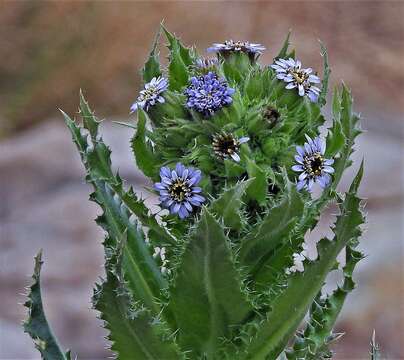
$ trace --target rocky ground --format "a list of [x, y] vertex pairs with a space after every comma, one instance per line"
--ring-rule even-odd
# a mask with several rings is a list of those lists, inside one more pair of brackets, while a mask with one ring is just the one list
[[[39, 359], [31, 341], [19, 326], [26, 313], [22, 306], [24, 287], [30, 283], [34, 255], [40, 248], [44, 248], [43, 287], [45, 306], [50, 321], [63, 346], [73, 349], [80, 359], [103, 359], [111, 355], [104, 348], [106, 344], [104, 339], [105, 333], [90, 306], [93, 283], [102, 275], [103, 253], [101, 245], [103, 235], [93, 221], [98, 211], [95, 205], [87, 201], [90, 188], [83, 181], [84, 172], [77, 153], [70, 140], [70, 135], [60, 120], [46, 123], [0, 143], [0, 359]], [[359, 142], [360, 151], [355, 155], [356, 160], [366, 155], [366, 174], [361, 193], [367, 199], [368, 225], [361, 245], [369, 257], [359, 264], [357, 274], [359, 288], [352, 294], [337, 327], [346, 330], [346, 335], [335, 348], [338, 355], [335, 359], [366, 359], [371, 332], [375, 328], [386, 359], [404, 359], [403, 336], [403, 247], [402, 169], [400, 137], [396, 135], [389, 136], [379, 129], [369, 131]], [[107, 124], [104, 129], [105, 139], [113, 149], [113, 162], [120, 171], [121, 175], [140, 189], [145, 180], [134, 167], [127, 144], [131, 130], [115, 125]], [[317, 238], [326, 231], [324, 226], [329, 222], [331, 214], [327, 214], [321, 227], [312, 235]]]

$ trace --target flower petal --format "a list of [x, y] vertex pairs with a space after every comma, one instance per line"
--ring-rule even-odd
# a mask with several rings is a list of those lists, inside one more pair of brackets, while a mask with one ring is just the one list
[[329, 166], [324, 166], [323, 169], [324, 172], [332, 174], [335, 171], [333, 167]]
[[308, 175], [306, 172], [302, 172], [299, 176], [299, 178], [298, 176], [299, 181], [306, 179]]
[[298, 191], [302, 190], [305, 186], [306, 185], [306, 181], [304, 180], [302, 180], [298, 182], [296, 186], [297, 190]]
[[182, 219], [183, 219], [189, 216], [189, 213], [185, 206], [181, 206], [178, 212], [179, 217]]
[[301, 156], [297, 155], [295, 155], [295, 159], [297, 163], [298, 162], [300, 164], [304, 164], [304, 160]]
[[324, 165], [325, 165], [329, 166], [334, 164], [334, 159], [325, 159], [324, 161]]
[[169, 168], [167, 167], [161, 167], [160, 172], [160, 176], [171, 177], [171, 173]]
[[295, 165], [290, 168], [294, 171], [300, 172], [304, 171], [304, 169], [302, 165]]
[[234, 152], [234, 153], [231, 154], [231, 157], [234, 161], [239, 162], [240, 162], [240, 158], [238, 154]]
[[178, 173], [178, 177], [182, 177], [183, 173], [183, 172], [185, 169], [184, 165], [180, 163], [177, 163], [176, 166], [175, 170], [176, 170], [177, 175]]
[[307, 186], [308, 191], [311, 192], [312, 190], [312, 188], [314, 184], [314, 179], [310, 178], [308, 181]]
[[154, 186], [155, 189], [158, 190], [166, 190], [166, 186], [160, 183], [155, 183]]

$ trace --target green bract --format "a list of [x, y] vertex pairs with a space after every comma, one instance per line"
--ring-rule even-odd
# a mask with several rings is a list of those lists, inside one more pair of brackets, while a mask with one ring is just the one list
[[[324, 67], [321, 92], [317, 103], [297, 94], [296, 89], [285, 89], [285, 84], [268, 65], [263, 66], [243, 52], [227, 53], [225, 57], [218, 55], [219, 62], [208, 62], [209, 70], [196, 66], [199, 57], [195, 49], [184, 46], [173, 34], [162, 28], [168, 42], [169, 64], [167, 70], [160, 67], [157, 46], [159, 34], [142, 72], [145, 84], [161, 76], [168, 78], [168, 88], [161, 93], [165, 102], [157, 102], [146, 110], [138, 106], [136, 126], [131, 143], [137, 167], [154, 182], [159, 182], [161, 167], [173, 169], [178, 162], [202, 172], [201, 188], [206, 201], [188, 217], [181, 219], [174, 214], [152, 214], [142, 201], [111, 168], [110, 152], [99, 132], [99, 122], [81, 93], [80, 104], [81, 125], [77, 125], [67, 114], [63, 113], [86, 170], [86, 179], [94, 188], [91, 198], [103, 211], [96, 221], [105, 231], [106, 278], [95, 287], [93, 303], [108, 329], [111, 348], [117, 358], [125, 360], [164, 359], [318, 359], [331, 357], [330, 343], [341, 336], [331, 331], [347, 295], [355, 286], [352, 276], [355, 265], [364, 256], [356, 249], [364, 220], [357, 192], [363, 173], [362, 164], [347, 192], [341, 193], [336, 190], [345, 169], [349, 167], [356, 137], [360, 133], [358, 116], [353, 112], [351, 95], [345, 84], [334, 91], [332, 103], [332, 124], [326, 134], [326, 157], [335, 160], [331, 184], [315, 199], [306, 191], [296, 190], [296, 173], [291, 170], [297, 145], [304, 145], [306, 135], [315, 138], [325, 121], [320, 108], [325, 105], [329, 71], [326, 49], [321, 45]], [[232, 102], [208, 117], [187, 107], [185, 90], [192, 78], [203, 75], [212, 70], [233, 89]], [[67, 359], [70, 355], [61, 351], [49, 328], [42, 308], [39, 279], [40, 255], [36, 261], [34, 280], [26, 305], [31, 312], [24, 328], [33, 338], [44, 359]], [[339, 214], [333, 228], [333, 239], [324, 238], [317, 244], [318, 258], [310, 260], [304, 257], [304, 235], [316, 226], [323, 209], [332, 201], [338, 204]], [[336, 257], [342, 251], [346, 251], [346, 262], [343, 267], [344, 281], [333, 293], [321, 296], [321, 290], [328, 273], [337, 268]], [[216, 134], [230, 134], [236, 139], [246, 139], [236, 146], [240, 161], [217, 155], [220, 146], [215, 142], [216, 154], [211, 144]], [[289, 34], [277, 58], [294, 58], [294, 51], [289, 52]], [[289, 271], [300, 255], [304, 270]]]

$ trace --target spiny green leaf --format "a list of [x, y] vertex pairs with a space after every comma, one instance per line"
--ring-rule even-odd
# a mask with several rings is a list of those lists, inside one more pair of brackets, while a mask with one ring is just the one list
[[169, 90], [166, 90], [163, 95], [165, 102], [162, 104], [158, 103], [153, 106], [148, 110], [148, 114], [154, 125], [160, 127], [160, 129], [164, 127], [164, 123], [165, 119], [183, 119], [187, 117], [187, 113], [184, 106], [185, 100], [185, 95], [177, 92], [173, 92]]
[[143, 78], [144, 82], [147, 83], [151, 81], [154, 77], [158, 77], [162, 75], [159, 62], [159, 54], [157, 50], [157, 48], [161, 33], [161, 28], [159, 28], [158, 34], [157, 32], [153, 45], [153, 46], [148, 59], [145, 64], [142, 70]]
[[351, 240], [347, 245], [346, 250], [346, 264], [343, 269], [344, 277], [344, 283], [324, 299], [320, 297], [320, 293], [314, 301], [311, 307], [309, 320], [303, 334], [295, 340], [294, 349], [288, 352], [288, 360], [298, 359], [303, 357], [308, 360], [316, 360], [321, 358], [321, 354], [330, 353], [329, 345], [338, 339], [342, 335], [332, 332], [335, 322], [342, 309], [344, 303], [348, 295], [354, 288], [355, 284], [352, 278], [353, 272], [356, 265], [363, 257], [363, 254], [355, 250], [351, 247], [351, 243], [356, 242]]
[[114, 192], [112, 188], [106, 184], [99, 183], [96, 190], [92, 195], [92, 200], [96, 201], [102, 208], [104, 212], [103, 216], [99, 217], [97, 223], [103, 227], [109, 234], [104, 245], [110, 248], [116, 248], [119, 242], [127, 232], [128, 246], [124, 248], [124, 268], [131, 280], [129, 282], [130, 288], [136, 299], [141, 301], [145, 305], [152, 311], [158, 311], [154, 300], [161, 297], [161, 290], [167, 288], [168, 284], [162, 275], [148, 248], [143, 235], [139, 228], [135, 219], [131, 219], [131, 213], [122, 201], [118, 194]]
[[[128, 228], [128, 235], [135, 250], [136, 261], [139, 267], [139, 271], [130, 271], [134, 280], [133, 292], [136, 293], [136, 298], [155, 311], [154, 300], [161, 296], [160, 292], [167, 284], [152, 256], [144, 239], [136, 233], [136, 218], [132, 219], [135, 215], [144, 219], [147, 215], [145, 208], [136, 203], [136, 199], [133, 193], [128, 193], [123, 190], [122, 182], [118, 175], [114, 175], [110, 166], [110, 152], [97, 133], [90, 143], [87, 135], [82, 134], [81, 128], [74, 123], [68, 115], [64, 114], [66, 123], [71, 131], [75, 142], [78, 148], [87, 172], [87, 181], [93, 185], [94, 189], [91, 199], [101, 206], [103, 211], [102, 215], [98, 217], [97, 222], [108, 234], [103, 246], [114, 249], [124, 233]], [[149, 221], [156, 230], [158, 225], [155, 221]]]
[[[132, 187], [128, 192], [124, 193], [120, 193], [123, 202], [129, 209], [139, 220], [141, 224], [149, 229], [149, 238], [151, 233], [154, 234], [153, 238], [157, 238], [159, 242], [152, 244], [156, 246], [160, 246], [174, 245], [177, 241], [175, 237], [167, 231], [167, 229], [160, 225], [157, 221], [155, 217], [150, 213], [149, 209], [145, 205], [143, 200], [138, 199]], [[115, 191], [120, 190], [115, 188]]]
[[333, 158], [339, 151], [344, 146], [345, 140], [344, 136], [342, 132], [342, 126], [339, 120], [335, 119], [334, 118], [332, 127], [328, 129], [328, 132], [326, 142], [326, 154], [325, 154], [327, 158]]
[[[277, 298], [271, 304], [271, 309], [266, 318], [261, 324], [255, 335], [239, 358], [253, 360], [268, 358], [275, 358], [281, 353], [301, 322], [314, 298], [321, 288], [328, 273], [334, 266], [336, 258], [345, 245], [360, 235], [360, 226], [363, 222], [363, 217], [360, 210], [360, 202], [355, 193], [348, 192], [340, 208], [341, 213], [338, 218], [334, 230], [335, 235], [333, 240], [323, 239], [318, 243], [318, 258], [313, 261], [305, 262], [305, 270], [301, 273], [295, 273], [290, 277], [287, 285]], [[362, 174], [359, 173], [353, 183], [357, 183]]]
[[170, 52], [169, 56], [170, 62], [168, 67], [169, 73], [169, 89], [175, 91], [179, 91], [188, 84], [188, 73], [187, 66], [192, 65], [192, 58], [190, 54], [190, 49], [185, 48], [179, 40], [178, 38], [177, 38], [162, 26], [164, 32], [169, 43], [168, 45]]
[[93, 140], [94, 139], [95, 139], [98, 129], [100, 123], [96, 118], [94, 114], [90, 108], [87, 101], [85, 99], [82, 91], [80, 88], [80, 114], [83, 120], [84, 127], [88, 130]]
[[246, 168], [249, 178], [252, 178], [253, 180], [250, 184], [247, 189], [247, 197], [248, 199], [257, 201], [259, 205], [264, 205], [266, 202], [267, 191], [268, 187], [268, 183], [266, 173], [261, 167], [257, 165], [254, 161], [247, 157], [245, 157], [246, 164]]
[[242, 264], [249, 266], [252, 272], [256, 274], [259, 269], [258, 265], [262, 266], [261, 260], [265, 262], [268, 254], [281, 244], [288, 240], [287, 235], [296, 223], [303, 210], [303, 202], [295, 187], [287, 180], [284, 196], [280, 203], [274, 206], [263, 219], [256, 228], [251, 230], [250, 234], [244, 239], [240, 249], [240, 260]]
[[283, 45], [280, 51], [276, 57], [274, 58], [276, 59], [283, 58], [287, 57], [287, 51], [290, 44], [290, 40], [291, 30], [289, 30], [286, 39], [284, 41]]
[[245, 171], [244, 167], [237, 163], [232, 160], [225, 159], [224, 161], [224, 165], [226, 177], [231, 178], [236, 178], [242, 175]]
[[331, 71], [329, 67], [328, 58], [328, 53], [326, 48], [322, 42], [320, 40], [321, 55], [323, 58], [323, 73], [322, 86], [318, 102], [320, 106], [324, 106], [326, 102], [326, 98], [328, 90], [328, 84], [329, 78]]
[[195, 55], [193, 49], [185, 46], [182, 43], [175, 35], [171, 33], [161, 24], [161, 28], [162, 28], [164, 32], [166, 37], [169, 42], [168, 46], [170, 51], [177, 50], [179, 50], [180, 55], [183, 62], [186, 66], [192, 65], [194, 61]]
[[241, 89], [243, 89], [245, 80], [250, 73], [252, 68], [250, 59], [248, 55], [244, 53], [238, 52], [234, 52], [226, 55], [225, 60], [222, 65], [223, 72], [226, 78], [231, 84], [236, 83], [240, 85]]
[[100, 312], [101, 319], [105, 321], [105, 326], [110, 332], [108, 337], [112, 343], [111, 350], [117, 354], [117, 358], [124, 360], [128, 359], [139, 360], [181, 359], [184, 358], [180, 353], [178, 348], [173, 338], [170, 339], [167, 327], [162, 320], [152, 315], [152, 312], [144, 308], [139, 304], [134, 302], [133, 298], [126, 287], [120, 265], [120, 260], [115, 263], [115, 254], [108, 261], [106, 265], [107, 270], [106, 279], [101, 285], [97, 285], [94, 291], [93, 303], [95, 308]]
[[191, 351], [193, 356], [206, 356], [210, 358], [215, 354], [221, 342], [220, 338], [228, 336], [232, 327], [240, 323], [252, 308], [245, 298], [241, 288], [239, 276], [234, 266], [228, 238], [224, 235], [222, 227], [205, 208], [189, 240], [175, 279], [174, 285], [170, 290], [171, 297], [168, 307], [174, 315], [179, 328], [178, 333], [178, 341], [185, 349]]
[[42, 302], [40, 278], [41, 267], [43, 263], [42, 258], [42, 251], [40, 251], [35, 258], [35, 263], [34, 272], [32, 277], [34, 281], [30, 288], [28, 295], [27, 294], [28, 299], [24, 305], [29, 309], [29, 318], [23, 323], [24, 331], [30, 335], [34, 342], [37, 350], [41, 353], [42, 359], [47, 360], [70, 360], [70, 352], [63, 353], [57, 340], [53, 334], [45, 315]]
[[263, 71], [256, 69], [252, 71], [248, 74], [248, 75], [244, 85], [244, 94], [246, 94], [251, 101], [255, 101], [260, 99], [263, 97], [264, 93], [264, 88], [266, 84], [262, 81], [262, 77], [266, 75], [264, 74], [270, 70], [266, 69]]
[[225, 226], [237, 231], [241, 229], [242, 224], [242, 220], [239, 211], [242, 204], [241, 199], [245, 192], [247, 188], [253, 179], [248, 179], [250, 180], [239, 182], [234, 186], [230, 188], [225, 190], [222, 195], [211, 204], [211, 211], [221, 217], [223, 221]]
[[361, 132], [358, 126], [359, 117], [352, 111], [353, 100], [349, 90], [343, 83], [340, 95], [338, 94], [339, 99], [334, 101], [334, 107], [337, 113], [337, 118], [340, 118], [342, 128], [342, 132], [344, 136], [344, 147], [340, 150], [339, 155], [335, 162], [334, 167], [335, 171], [332, 185], [332, 189], [336, 188], [340, 180], [345, 169], [351, 165], [350, 157], [354, 150], [355, 139]]
[[154, 178], [158, 175], [158, 159], [150, 143], [146, 138], [146, 124], [148, 120], [148, 116], [142, 109], [138, 109], [138, 118], [136, 134], [134, 136], [131, 140], [131, 146], [135, 157], [136, 163], [139, 168], [146, 176]]

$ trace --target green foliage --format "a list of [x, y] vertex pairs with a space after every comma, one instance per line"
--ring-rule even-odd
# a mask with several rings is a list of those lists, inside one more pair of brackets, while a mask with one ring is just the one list
[[328, 90], [328, 86], [329, 78], [331, 71], [329, 67], [328, 58], [328, 53], [326, 48], [322, 42], [320, 42], [321, 51], [321, 55], [323, 58], [323, 63], [324, 61], [323, 68], [323, 75], [322, 86], [320, 96], [318, 102], [319, 100], [320, 105], [325, 105], [326, 103], [326, 98]]
[[158, 162], [157, 156], [154, 154], [153, 149], [150, 143], [146, 137], [146, 124], [148, 121], [148, 117], [146, 113], [141, 109], [139, 109], [138, 116], [137, 130], [135, 136], [131, 139], [131, 144], [138, 168], [147, 176], [152, 177], [158, 172], [157, 166]]
[[[165, 100], [143, 110], [138, 108], [131, 144], [137, 167], [153, 182], [159, 182], [159, 171], [162, 166], [174, 167], [177, 162], [202, 171], [202, 179], [198, 185], [206, 201], [186, 219], [162, 211], [153, 215], [132, 187], [128, 187], [111, 166], [110, 150], [101, 138], [100, 123], [80, 92], [81, 125], [62, 112], [85, 167], [87, 181], [94, 189], [90, 197], [103, 211], [95, 221], [105, 230], [105, 279], [95, 287], [93, 303], [108, 330], [111, 349], [119, 359], [196, 359], [213, 360], [226, 359], [259, 360], [323, 359], [332, 356], [331, 344], [342, 335], [332, 332], [335, 322], [349, 293], [354, 289], [353, 270], [363, 254], [356, 249], [364, 220], [357, 191], [363, 174], [363, 163], [346, 194], [336, 190], [345, 169], [352, 164], [351, 156], [359, 129], [359, 117], [353, 112], [351, 95], [345, 84], [334, 91], [332, 107], [333, 121], [326, 138], [326, 157], [335, 159], [332, 183], [317, 199], [306, 191], [296, 191], [296, 173], [292, 171], [296, 145], [304, 145], [306, 135], [317, 137], [325, 119], [320, 110], [326, 101], [330, 71], [326, 48], [320, 44], [324, 63], [322, 88], [318, 104], [297, 95], [296, 89], [287, 90], [270, 67], [258, 65], [255, 58], [242, 52], [219, 54], [217, 64], [210, 67], [235, 90], [231, 103], [208, 117], [187, 108], [184, 91], [191, 78], [209, 70], [198, 68], [195, 62], [199, 57], [195, 49], [184, 46], [176, 36], [161, 26], [168, 43], [169, 61], [167, 69], [160, 67], [158, 46], [159, 32], [142, 72], [143, 80], [148, 83], [153, 77], [168, 76], [169, 88], [161, 94]], [[26, 329], [38, 344], [52, 344], [39, 349], [45, 359], [67, 359], [69, 355], [61, 352], [48, 327], [40, 300], [38, 264], [28, 304], [32, 312]], [[341, 211], [333, 227], [334, 239], [323, 238], [317, 245], [318, 257], [312, 260], [303, 257], [305, 236], [318, 224], [323, 208], [336, 201]], [[218, 156], [211, 142], [218, 133], [231, 134], [234, 139], [250, 138], [237, 148], [239, 161]], [[322, 288], [328, 274], [336, 269], [336, 257], [342, 251], [346, 251], [346, 263], [342, 270], [344, 279], [332, 294], [322, 295]], [[289, 50], [290, 32], [276, 58], [295, 58], [295, 52]], [[291, 271], [298, 256], [303, 256], [302, 269]]]
[[42, 251], [40, 251], [35, 258], [35, 263], [33, 277], [33, 282], [29, 289], [28, 298], [24, 305], [28, 308], [29, 318], [23, 323], [24, 331], [28, 333], [32, 338], [35, 344], [36, 349], [39, 351], [44, 360], [70, 360], [71, 358], [70, 351], [65, 353], [61, 350], [57, 340], [53, 334], [46, 318], [43, 307], [41, 290], [40, 277], [41, 268], [43, 263], [42, 258]]
[[[129, 359], [138, 360], [148, 359], [152, 360], [167, 359], [181, 359], [180, 352], [163, 321], [156, 314], [135, 301], [128, 289], [128, 285], [125, 281], [125, 267], [124, 263], [125, 253], [125, 249], [130, 241], [130, 238], [124, 238], [113, 254], [110, 254], [106, 264], [106, 278], [100, 285], [96, 285], [93, 299], [94, 307], [100, 312], [101, 317], [110, 333], [109, 338], [112, 343], [111, 349], [118, 354], [118, 359]], [[135, 263], [133, 267], [138, 267]]]
[[240, 249], [240, 260], [243, 265], [248, 266], [255, 275], [267, 258], [276, 248], [288, 239], [287, 235], [294, 227], [303, 208], [303, 201], [293, 185], [287, 180], [286, 190], [280, 203], [273, 206], [263, 218], [261, 222], [252, 229], [242, 243]]
[[158, 32], [156, 35], [153, 46], [148, 59], [145, 64], [142, 70], [142, 74], [143, 80], [146, 83], [150, 82], [154, 77], [158, 77], [162, 75], [160, 67], [158, 50], [157, 48], [160, 37], [161, 32], [160, 28]]
[[360, 234], [359, 226], [364, 222], [359, 206], [360, 201], [356, 196], [357, 187], [360, 181], [362, 174], [361, 168], [351, 187], [350, 191], [340, 206], [340, 213], [333, 230], [335, 235], [333, 240], [323, 239], [318, 243], [318, 259], [306, 262], [304, 272], [292, 275], [288, 280], [287, 284], [277, 297], [270, 305], [271, 309], [266, 315], [266, 319], [260, 322], [255, 335], [250, 340], [249, 344], [239, 356], [239, 358], [252, 359], [277, 358], [283, 350], [301, 322], [314, 298], [321, 288], [328, 273], [333, 269], [337, 255], [350, 241], [354, 241]]
[[[91, 136], [86, 134], [85, 130], [89, 131], [89, 126], [98, 129], [99, 124], [87, 104], [83, 99], [80, 112], [93, 115], [87, 117], [87, 122], [83, 122], [83, 128], [79, 127], [64, 113], [66, 123], [72, 133], [74, 141], [78, 148], [87, 171], [86, 180], [95, 187], [90, 199], [98, 204], [103, 210], [103, 214], [97, 218], [97, 222], [107, 233], [104, 245], [107, 251], [116, 247], [123, 234], [127, 232], [130, 245], [134, 250], [124, 263], [127, 270], [127, 274], [131, 279], [132, 288], [137, 300], [142, 301], [156, 311], [155, 298], [159, 296], [160, 290], [167, 287], [167, 283], [161, 274], [140, 231], [137, 227], [136, 215], [142, 218], [149, 218], [148, 223], [157, 231], [166, 234], [166, 238], [170, 239], [168, 233], [162, 229], [152, 217], [148, 216], [147, 209], [136, 197], [133, 191], [125, 191], [119, 175], [114, 175], [111, 169], [110, 151], [99, 136], [95, 133]], [[132, 216], [136, 220], [131, 220]], [[137, 264], [136, 268], [132, 264]]]
[[170, 51], [169, 60], [169, 66], [168, 68], [170, 80], [170, 90], [177, 91], [181, 90], [181, 88], [187, 85], [188, 81], [188, 73], [187, 66], [192, 65], [192, 57], [191, 50], [187, 48], [182, 45], [178, 38], [177, 38], [162, 26], [164, 32], [168, 41], [168, 46]]
[[249, 185], [250, 185], [253, 179], [248, 179], [250, 180], [239, 182], [234, 186], [230, 188], [225, 190], [222, 195], [212, 202], [211, 207], [212, 211], [218, 214], [221, 218], [223, 222], [224, 226], [236, 231], [241, 231], [243, 224], [243, 219], [240, 210], [243, 204], [241, 199]]
[[[350, 223], [345, 226], [350, 226], [352, 235], [346, 245], [346, 263], [343, 269], [344, 279], [342, 285], [337, 287], [332, 293], [324, 298], [319, 293], [311, 306], [309, 320], [303, 333], [298, 333], [294, 345], [293, 350], [287, 353], [288, 359], [314, 359], [325, 358], [333, 353], [329, 349], [330, 344], [343, 335], [338, 333], [333, 333], [332, 329], [345, 301], [348, 294], [355, 288], [355, 284], [352, 278], [353, 272], [356, 265], [360, 260], [364, 258], [363, 254], [355, 249], [358, 244], [358, 239], [361, 233], [358, 226], [364, 222], [364, 218], [359, 208], [360, 204], [360, 200], [356, 197], [356, 193], [363, 174], [363, 162], [358, 173], [344, 202], [340, 207], [341, 212], [345, 212], [349, 218]], [[335, 232], [336, 236], [343, 231], [342, 220], [340, 216], [337, 221]], [[348, 201], [353, 205], [349, 207]]]
[[[361, 132], [359, 125], [359, 116], [353, 112], [352, 108], [353, 104], [353, 100], [349, 90], [343, 83], [341, 91], [335, 91], [333, 102], [333, 112], [334, 122], [332, 130], [334, 137], [334, 141], [341, 141], [339, 138], [343, 137], [344, 144], [339, 151], [339, 156], [336, 160], [335, 165], [335, 172], [333, 186], [334, 190], [339, 182], [345, 169], [352, 164], [350, 157], [354, 150], [355, 139]], [[331, 147], [332, 149], [335, 145], [333, 143]], [[340, 131], [338, 128], [339, 126], [338, 121], [340, 124]]]
[[204, 210], [195, 230], [191, 234], [177, 271], [175, 282], [170, 290], [170, 301], [167, 309], [172, 311], [179, 329], [178, 334], [178, 340], [181, 345], [194, 356], [204, 355], [208, 358], [214, 357], [221, 343], [221, 337], [228, 337], [232, 327], [240, 323], [252, 309], [241, 289], [241, 282], [235, 268], [229, 241], [226, 237], [220, 224], [207, 210]]

